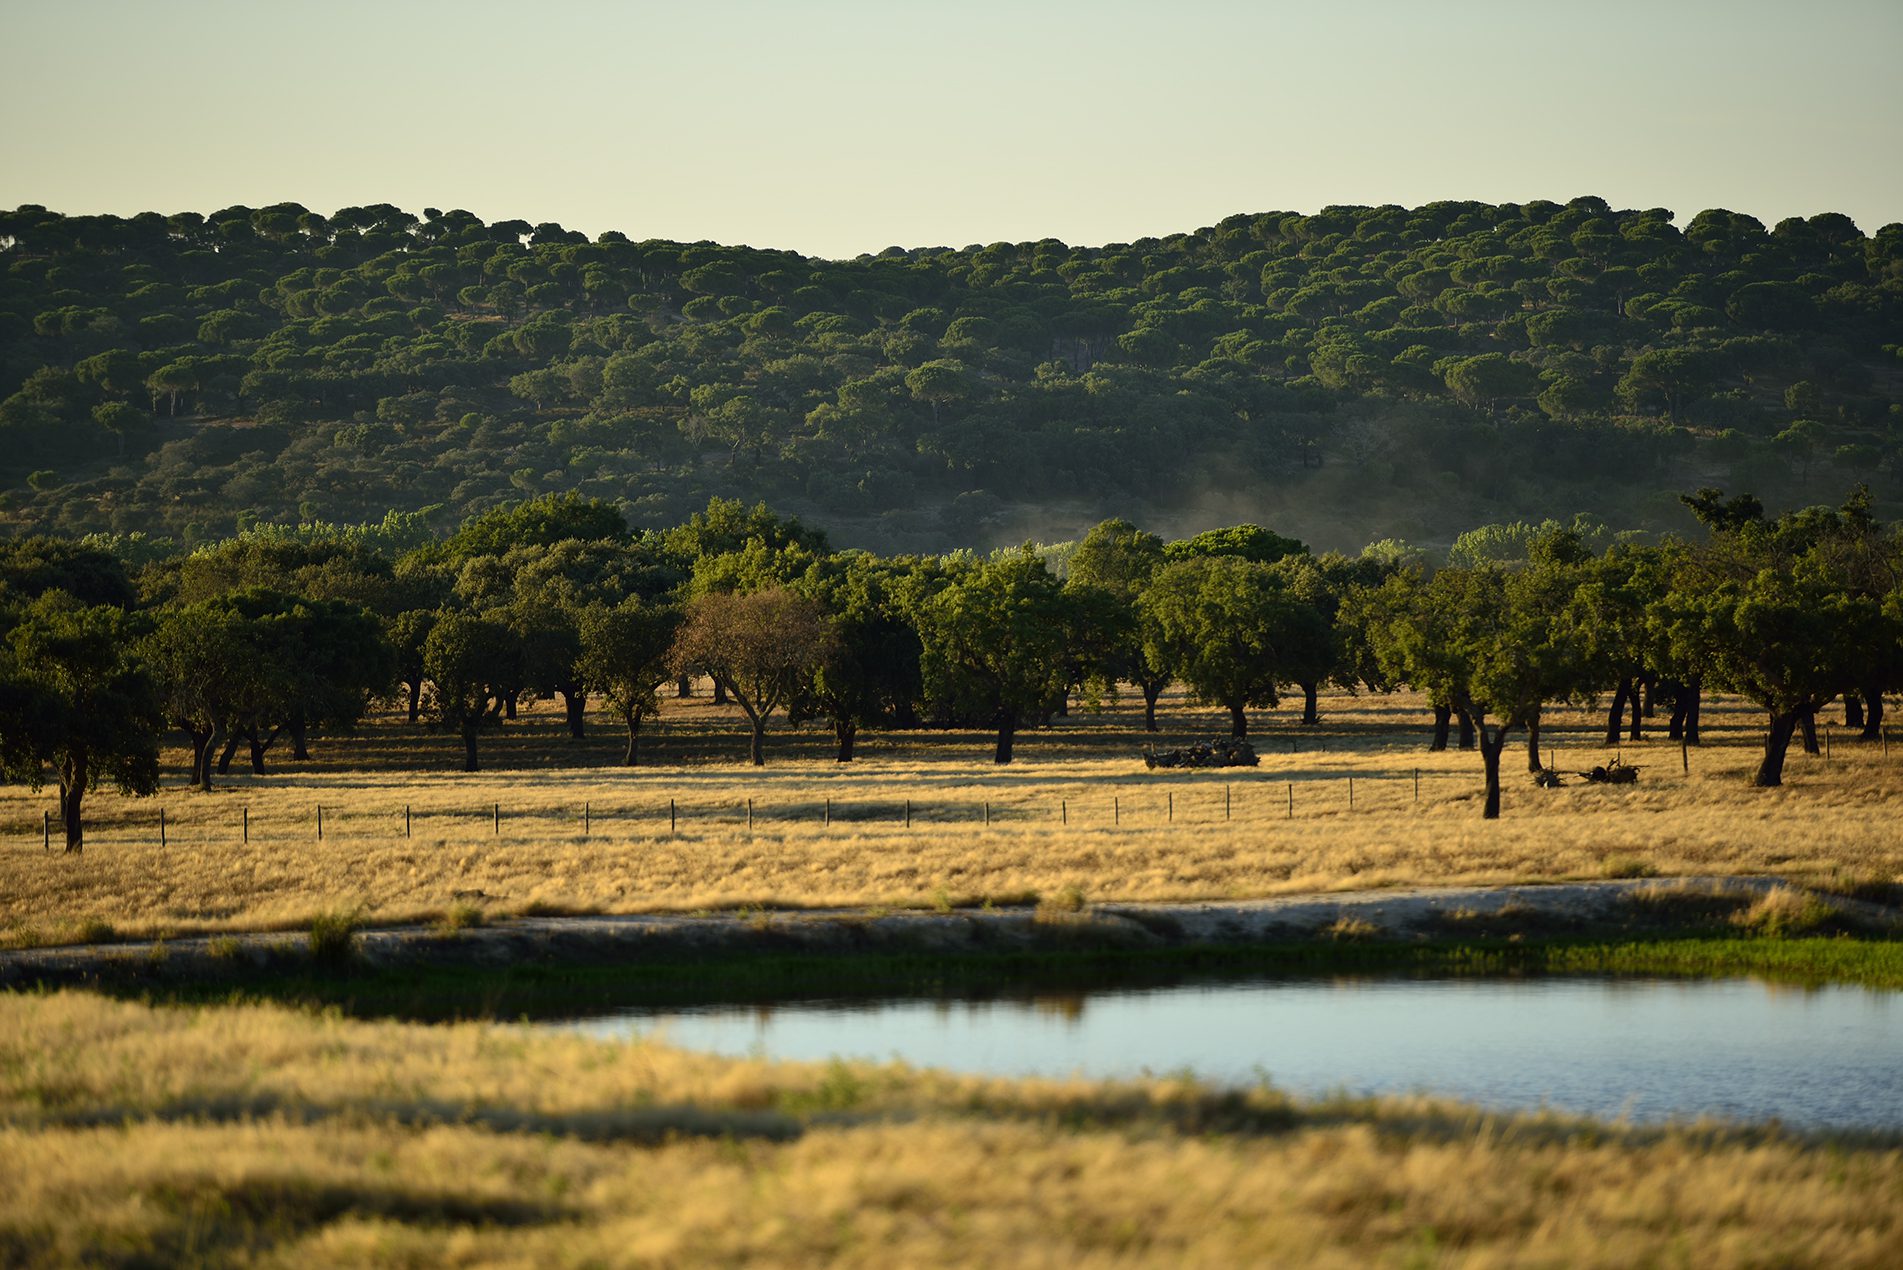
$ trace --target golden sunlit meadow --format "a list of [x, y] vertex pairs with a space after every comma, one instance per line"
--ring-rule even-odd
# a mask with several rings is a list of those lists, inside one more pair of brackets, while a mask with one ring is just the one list
[[[1623, 757], [1642, 766], [1638, 786], [1590, 786], [1571, 774], [1608, 758], [1601, 715], [1556, 710], [1544, 729], [1547, 760], [1569, 776], [1563, 790], [1532, 787], [1522, 738], [1506, 753], [1504, 819], [1480, 820], [1481, 764], [1476, 752], [1427, 752], [1429, 713], [1412, 695], [1323, 698], [1323, 724], [1301, 728], [1288, 708], [1254, 716], [1259, 769], [1146, 771], [1139, 712], [1128, 698], [1097, 713], [1080, 710], [1022, 738], [1016, 764], [994, 767], [984, 734], [934, 731], [863, 736], [853, 764], [832, 762], [830, 734], [775, 721], [764, 770], [748, 767], [739, 715], [699, 695], [666, 707], [644, 736], [642, 767], [617, 767], [622, 741], [612, 720], [591, 714], [587, 740], [568, 738], [554, 709], [541, 706], [484, 738], [484, 772], [461, 774], [456, 739], [380, 715], [357, 736], [319, 739], [309, 764], [289, 764], [286, 745], [272, 749], [268, 776], [241, 775], [244, 755], [210, 795], [184, 789], [185, 755], [168, 750], [166, 787], [157, 798], [94, 797], [83, 858], [42, 850], [40, 825], [53, 791], [0, 790], [0, 941], [19, 944], [88, 937], [299, 927], [319, 913], [358, 908], [371, 923], [426, 919], [471, 902], [492, 913], [689, 911], [717, 907], [1007, 903], [1075, 888], [1091, 901], [1236, 899], [1296, 892], [1425, 884], [1484, 884], [1613, 876], [1763, 874], [1828, 886], [1903, 879], [1903, 750], [1853, 742], [1835, 728], [1828, 759], [1792, 753], [1784, 789], [1751, 789], [1760, 717], [1737, 701], [1707, 703], [1703, 746], [1682, 754], [1654, 719], [1655, 740], [1621, 744]], [[1220, 731], [1218, 712], [1166, 698], [1161, 746]]]
[[1298, 1103], [1268, 1088], [1223, 1092], [1188, 1081], [995, 1080], [860, 1063], [779, 1064], [483, 1024], [367, 1023], [267, 1006], [162, 1009], [66, 993], [0, 999], [0, 1261], [7, 1264], [532, 1265], [755, 1263], [782, 1265], [1646, 1265], [1694, 1257], [1699, 1266], [1891, 1265], [1903, 1226], [1903, 1154], [1891, 1141], [1811, 1141], [1770, 1130], [1626, 1129], [1409, 1099]]

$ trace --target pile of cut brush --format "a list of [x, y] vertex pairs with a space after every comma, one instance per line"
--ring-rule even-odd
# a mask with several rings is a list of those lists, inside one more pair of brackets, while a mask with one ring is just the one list
[[1639, 767], [1635, 765], [1626, 765], [1616, 758], [1606, 765], [1596, 766], [1589, 771], [1580, 773], [1583, 778], [1590, 783], [1623, 784], [1637, 783]]
[[1143, 755], [1147, 768], [1205, 768], [1247, 766], [1258, 766], [1259, 760], [1248, 739], [1228, 737], [1196, 742], [1184, 747], [1159, 752], [1147, 751]]

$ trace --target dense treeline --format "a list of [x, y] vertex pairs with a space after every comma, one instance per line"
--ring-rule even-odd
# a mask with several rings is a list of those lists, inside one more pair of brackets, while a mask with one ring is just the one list
[[1236, 216], [1197, 232], [1087, 249], [1043, 242], [886, 251], [846, 262], [708, 243], [644, 242], [426, 208], [421, 217], [384, 204], [321, 215], [294, 204], [163, 216], [64, 216], [30, 205], [0, 217], [0, 511], [16, 531], [148, 533], [196, 546], [258, 522], [367, 521], [392, 508], [449, 521], [539, 493], [570, 489], [614, 503], [639, 523], [675, 522], [716, 494], [767, 500], [885, 550], [1020, 539], [1117, 511], [1205, 525], [1226, 505], [1275, 506], [1281, 523], [1340, 546], [1370, 535], [1444, 540], [1476, 520], [1535, 517], [1554, 505], [1590, 509], [1614, 523], [1662, 529], [1673, 508], [1658, 492], [1713, 480], [1758, 490], [1776, 506], [1814, 501], [1805, 487], [1867, 483], [1883, 510], [1903, 495], [1903, 224], [1865, 234], [1841, 214], [1763, 224], [1738, 213], [1616, 210], [1591, 197], [1520, 205], [1460, 202]]
[[257, 529], [194, 550], [132, 564], [99, 542], [32, 537], [0, 546], [0, 761], [13, 779], [57, 783], [68, 849], [81, 847], [83, 796], [103, 783], [149, 793], [158, 781], [158, 741], [169, 728], [190, 738], [192, 784], [208, 790], [240, 753], [261, 773], [277, 746], [301, 760], [315, 737], [352, 730], [377, 699], [391, 699], [459, 739], [466, 771], [479, 768], [481, 741], [528, 699], [562, 700], [571, 735], [583, 736], [590, 699], [605, 703], [625, 726], [628, 765], [659, 696], [704, 675], [748, 720], [751, 762], [763, 764], [774, 719], [825, 720], [849, 762], [859, 729], [961, 726], [994, 730], [996, 762], [1011, 762], [1018, 731], [1121, 689], [1142, 693], [1149, 731], [1159, 693], [1178, 682], [1246, 735], [1249, 714], [1299, 697], [1302, 723], [1314, 723], [1322, 686], [1369, 692], [1412, 686], [1434, 705], [1433, 747], [1448, 746], [1454, 722], [1483, 758], [1489, 818], [1498, 814], [1501, 756], [1511, 734], [1527, 733], [1529, 769], [1540, 770], [1539, 724], [1545, 706], [1610, 698], [1607, 740], [1642, 727], [1641, 700], [1670, 706], [1669, 734], [1697, 745], [1701, 695], [1710, 688], [1746, 695], [1766, 712], [1768, 736], [1755, 783], [1776, 786], [1793, 736], [1813, 747], [1815, 713], [1840, 695], [1866, 740], [1880, 737], [1885, 695], [1903, 689], [1903, 527], [1879, 523], [1862, 489], [1842, 505], [1768, 517], [1758, 499], [1705, 489], [1683, 500], [1707, 531], [1704, 541], [1635, 542], [1587, 522], [1497, 525], [1464, 534], [1441, 567], [1391, 541], [1346, 557], [1246, 524], [1171, 542], [1117, 519], [1062, 547], [900, 558], [837, 550], [799, 521], [720, 499], [672, 529], [634, 531], [610, 504], [574, 495], [544, 496], [473, 517], [450, 536], [393, 549], [405, 527]]

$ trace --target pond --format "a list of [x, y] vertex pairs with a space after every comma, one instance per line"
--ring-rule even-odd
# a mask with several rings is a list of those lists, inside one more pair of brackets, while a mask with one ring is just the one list
[[772, 1005], [632, 1010], [541, 1024], [608, 1037], [656, 1036], [684, 1048], [779, 1059], [898, 1058], [915, 1065], [984, 1074], [1115, 1077], [1189, 1070], [1216, 1084], [1252, 1084], [1264, 1079], [1298, 1094], [1432, 1092], [1499, 1109], [1546, 1108], [1642, 1123], [1710, 1116], [1818, 1128], [1903, 1129], [1903, 993], [1844, 986], [1796, 988], [1740, 979], [1694, 981], [1608, 978], [1448, 979], [1345, 977], [1325, 979], [1231, 981], [1161, 988], [969, 999], [809, 1000]]

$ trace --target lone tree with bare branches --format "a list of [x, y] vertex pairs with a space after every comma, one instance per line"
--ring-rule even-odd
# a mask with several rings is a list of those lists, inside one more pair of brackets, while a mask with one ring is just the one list
[[744, 712], [750, 726], [750, 759], [754, 766], [764, 765], [764, 737], [768, 719], [802, 689], [823, 658], [833, 634], [818, 604], [779, 586], [747, 594], [709, 592], [692, 601], [674, 648], [673, 669], [675, 674], [706, 673], [722, 686]]

